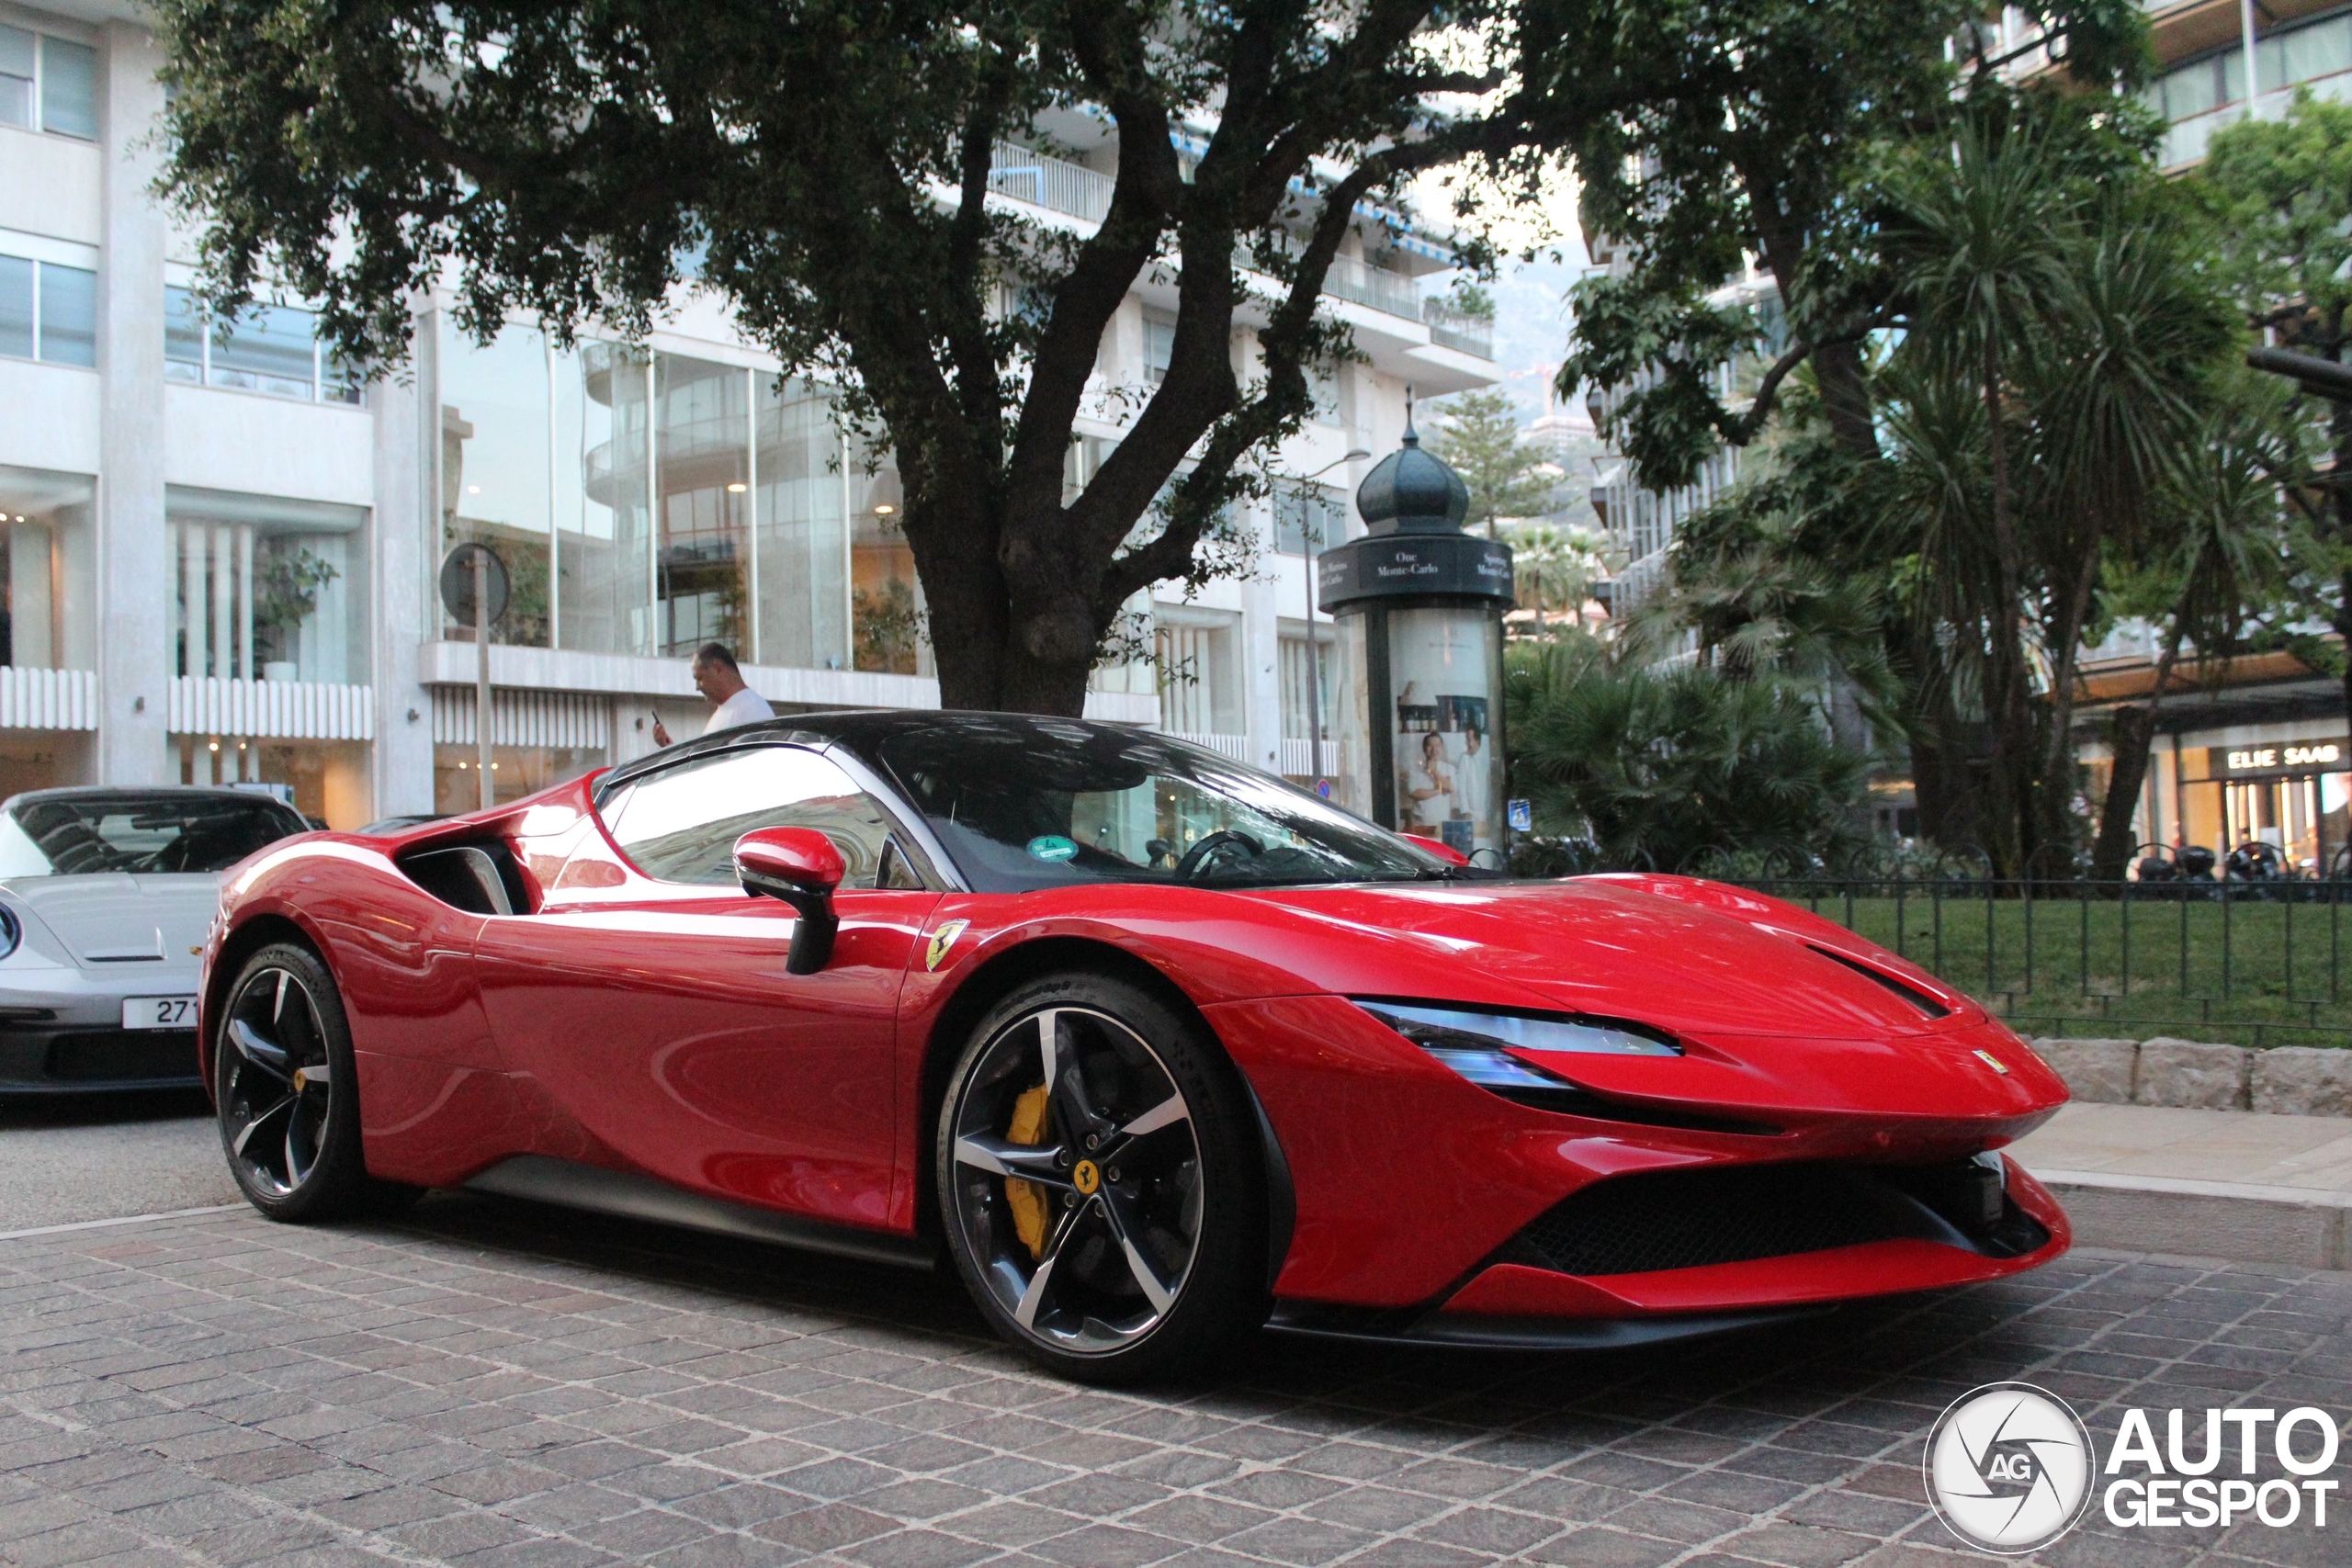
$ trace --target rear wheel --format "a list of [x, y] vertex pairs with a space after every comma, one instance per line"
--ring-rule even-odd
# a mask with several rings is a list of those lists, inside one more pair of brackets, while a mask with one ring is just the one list
[[417, 1190], [370, 1181], [364, 1166], [354, 1062], [345, 1016], [333, 977], [314, 953], [294, 943], [276, 943], [253, 954], [230, 987], [212, 1047], [220, 1130], [232, 1174], [248, 1201], [266, 1217], [286, 1222], [320, 1221], [396, 1205], [413, 1199]]
[[972, 1297], [1000, 1333], [1056, 1371], [1091, 1382], [1125, 1382], [1152, 1376], [1208, 1354], [1265, 1315], [1266, 1208], [1253, 1121], [1233, 1069], [1200, 1023], [1137, 987], [1103, 976], [1068, 975], [1034, 981], [1005, 998], [973, 1032], [950, 1082], [936, 1135], [936, 1173], [949, 1250]]

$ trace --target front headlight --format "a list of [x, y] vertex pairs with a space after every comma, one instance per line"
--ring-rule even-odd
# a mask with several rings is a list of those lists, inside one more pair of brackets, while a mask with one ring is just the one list
[[1505, 1054], [1507, 1048], [1589, 1055], [1679, 1056], [1684, 1053], [1669, 1038], [1627, 1021], [1575, 1016], [1488, 1012], [1358, 998], [1355, 1004], [1433, 1055], [1475, 1055], [1499, 1058], [1522, 1071], [1529, 1070]]

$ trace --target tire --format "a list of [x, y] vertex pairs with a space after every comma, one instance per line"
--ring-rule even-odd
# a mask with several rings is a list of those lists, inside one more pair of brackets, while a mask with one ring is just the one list
[[212, 1054], [217, 1116], [230, 1171], [248, 1201], [266, 1217], [284, 1223], [315, 1223], [406, 1206], [418, 1190], [370, 1180], [365, 1168], [355, 1062], [340, 994], [323, 962], [307, 947], [288, 942], [269, 945], [250, 956], [226, 994]]
[[947, 1251], [978, 1309], [1001, 1336], [1055, 1373], [1080, 1382], [1121, 1385], [1164, 1375], [1204, 1359], [1263, 1321], [1268, 1308], [1265, 1181], [1255, 1119], [1236, 1071], [1203, 1022], [1121, 978], [1081, 972], [1046, 976], [1016, 987], [978, 1023], [960, 1053], [943, 1102], [934, 1139], [935, 1179]]

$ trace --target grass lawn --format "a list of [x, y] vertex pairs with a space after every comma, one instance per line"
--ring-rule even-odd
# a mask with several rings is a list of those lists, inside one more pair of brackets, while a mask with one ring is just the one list
[[1936, 898], [1921, 890], [1905, 897], [1847, 897], [1834, 890], [1809, 897], [1798, 888], [1772, 890], [1909, 958], [2014, 1021], [2020, 1032], [2146, 1038], [2161, 1034], [2245, 1044], [2352, 1044], [2352, 911], [2339, 905], [2240, 900]]

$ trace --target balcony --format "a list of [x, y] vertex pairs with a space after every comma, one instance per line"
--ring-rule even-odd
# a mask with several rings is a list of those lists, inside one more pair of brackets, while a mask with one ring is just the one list
[[[1493, 359], [1491, 323], [1461, 315], [1436, 299], [1424, 300], [1413, 277], [1348, 257], [1334, 257], [1324, 280], [1323, 294], [1407, 321], [1427, 323], [1432, 343], [1487, 360]], [[990, 193], [1091, 223], [1100, 223], [1108, 214], [1115, 182], [1111, 175], [1010, 142], [997, 142], [988, 184]], [[1255, 271], [1255, 265], [1245, 248], [1236, 246], [1236, 265]]]

